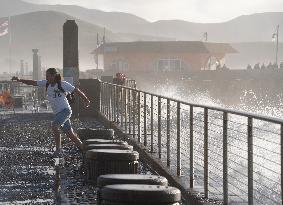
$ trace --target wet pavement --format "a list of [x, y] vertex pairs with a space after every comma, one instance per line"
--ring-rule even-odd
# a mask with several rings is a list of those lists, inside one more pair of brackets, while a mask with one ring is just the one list
[[[84, 171], [81, 167], [82, 157], [80, 153], [74, 145], [63, 135], [62, 143], [64, 152], [65, 163], [56, 164], [53, 157], [54, 141], [51, 134], [51, 125], [52, 115], [47, 113], [37, 113], [35, 114], [17, 114], [6, 117], [0, 120], [0, 155], [1, 159], [0, 170], [0, 204], [92, 204], [96, 204], [96, 196], [95, 187], [89, 184], [85, 183], [85, 175]], [[101, 124], [94, 120], [90, 119], [75, 120], [73, 123], [74, 128], [84, 127], [101, 128]]]

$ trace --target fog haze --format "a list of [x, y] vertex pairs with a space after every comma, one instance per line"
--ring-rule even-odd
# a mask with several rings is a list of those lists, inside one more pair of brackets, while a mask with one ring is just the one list
[[283, 11], [283, 0], [255, 0], [251, 1], [241, 0], [201, 0], [203, 1], [195, 0], [143, 0], [141, 4], [139, 0], [87, 0], [26, 0], [24, 1], [40, 4], [38, 3], [47, 4], [61, 4], [76, 5], [91, 9], [97, 9], [105, 11], [117, 11], [130, 13], [141, 17], [150, 21], [167, 20], [171, 20], [175, 19], [184, 20], [192, 22], [212, 23], [213, 22], [222, 22], [230, 20], [238, 16], [266, 12], [278, 12]]
[[[231, 54], [226, 56], [227, 65], [232, 69], [245, 69], [248, 64], [273, 62], [275, 54], [275, 44], [271, 39], [277, 25], [280, 25], [279, 38], [279, 47], [278, 58], [279, 62], [283, 61], [282, 56], [283, 46], [280, 42], [283, 37], [283, 12], [275, 12], [279, 10], [283, 11], [281, 2], [274, 0], [266, 2], [258, 0], [246, 3], [244, 8], [242, 0], [238, 1], [237, 7], [234, 1], [214, 1], [214, 5], [207, 1], [190, 1], [186, 3], [182, 1], [143, 1], [142, 6], [135, 1], [125, 1], [119, 2], [110, 0], [106, 1], [63, 1], [5, 0], [0, 0], [0, 21], [11, 15], [10, 30], [12, 41], [9, 47], [9, 36], [0, 37], [0, 65], [6, 72], [10, 61], [12, 65], [11, 71], [19, 70], [19, 63], [22, 58], [31, 66], [32, 48], [38, 48], [44, 66], [53, 66], [62, 67], [62, 25], [68, 19], [75, 19], [79, 27], [79, 47], [80, 69], [84, 70], [96, 68], [94, 57], [91, 53], [96, 47], [96, 36], [98, 32], [101, 41], [103, 33], [103, 28], [106, 28], [106, 42], [124, 41], [201, 41], [206, 31], [209, 42], [218, 42], [229, 43], [238, 50], [238, 54]], [[213, 16], [223, 19], [221, 23], [195, 23], [206, 17], [210, 21], [216, 21]], [[150, 22], [159, 19], [150, 19], [149, 14], [153, 10], [162, 20]], [[244, 13], [266, 11], [270, 10], [274, 12], [255, 13], [248, 15], [240, 15]], [[230, 8], [235, 8], [236, 18], [228, 20], [234, 15]], [[177, 16], [183, 12], [187, 13], [185, 17]], [[75, 5], [50, 5], [59, 4], [77, 4]], [[164, 20], [169, 18], [179, 19], [181, 20]], [[140, 16], [136, 9], [143, 13]], [[195, 14], [196, 20], [190, 17]], [[9, 60], [9, 49], [12, 54]], [[171, 12], [167, 11], [170, 7]], [[105, 12], [112, 10], [114, 12]], [[116, 11], [124, 11], [128, 13]]]

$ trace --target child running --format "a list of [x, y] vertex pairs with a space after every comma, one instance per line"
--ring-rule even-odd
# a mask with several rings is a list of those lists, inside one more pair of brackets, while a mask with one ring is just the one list
[[66, 133], [67, 137], [71, 139], [80, 150], [82, 150], [82, 143], [73, 129], [71, 125], [70, 119], [72, 112], [72, 110], [65, 93], [69, 93], [73, 92], [78, 95], [83, 99], [85, 107], [90, 107], [90, 101], [86, 95], [78, 88], [65, 81], [61, 81], [61, 76], [59, 72], [54, 68], [49, 68], [46, 72], [46, 80], [30, 80], [20, 79], [14, 76], [11, 80], [14, 80], [29, 85], [37, 86], [46, 87], [47, 94], [47, 98], [51, 105], [52, 110], [55, 115], [54, 119], [52, 123], [52, 130], [55, 139], [56, 149], [54, 153], [54, 157], [62, 157], [63, 154], [61, 144], [61, 138], [59, 130], [61, 126], [63, 130]]

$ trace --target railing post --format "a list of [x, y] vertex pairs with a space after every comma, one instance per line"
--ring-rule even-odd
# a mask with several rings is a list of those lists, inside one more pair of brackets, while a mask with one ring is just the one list
[[194, 106], [190, 105], [190, 188], [193, 188], [194, 186], [194, 137], [193, 130], [194, 132], [193, 125], [193, 107]]
[[105, 117], [108, 117], [107, 102], [108, 95], [107, 97], [108, 94], [107, 91], [107, 84], [104, 84], [104, 109]]
[[128, 130], [127, 126], [128, 120], [128, 116], [127, 101], [127, 90], [125, 87], [123, 91], [124, 99], [124, 106], [125, 120], [125, 126], [124, 124], [125, 133], [127, 133], [127, 128]]
[[170, 159], [171, 149], [170, 144], [171, 146], [170, 131], [171, 129], [170, 122], [171, 124], [170, 119], [170, 111], [171, 113], [170, 104], [170, 99], [167, 99], [167, 166], [170, 167]]
[[250, 117], [248, 117], [248, 203], [249, 205], [253, 205], [253, 119]]
[[181, 156], [180, 137], [181, 120], [180, 115], [180, 102], [177, 102], [177, 176], [181, 176]]
[[227, 135], [228, 123], [228, 114], [229, 113], [225, 112], [223, 114], [223, 199], [224, 205], [228, 205], [228, 151], [227, 147], [228, 143]]
[[108, 111], [108, 120], [111, 119], [111, 108], [110, 110], [111, 106], [111, 88], [110, 84], [107, 84], [107, 91], [108, 99], [107, 103]]
[[132, 110], [131, 91], [132, 93], [131, 89], [128, 89], [128, 103], [129, 107], [128, 105], [129, 120], [129, 130], [128, 131], [130, 135], [131, 133], [131, 124]]
[[103, 112], [106, 117], [107, 110], [106, 107], [106, 85], [107, 84], [103, 83], [103, 94], [104, 92], [103, 97]]
[[161, 144], [161, 97], [158, 97], [158, 155], [161, 160], [161, 147], [162, 149]]
[[147, 109], [146, 105], [147, 107], [146, 98], [146, 93], [144, 93], [144, 108], [143, 112], [144, 110], [144, 116], [143, 114], [144, 120], [144, 145], [146, 148], [147, 144], [147, 115], [146, 110], [147, 112], [146, 107]]
[[141, 105], [140, 100], [140, 91], [138, 91], [138, 141], [140, 144], [141, 140], [141, 129], [140, 122], [141, 124], [140, 113], [141, 108], [140, 110]]
[[114, 117], [114, 121], [117, 122], [117, 111], [116, 104], [117, 98], [116, 100], [117, 96], [116, 90], [116, 86], [115, 84], [113, 88], [114, 90], [113, 96], [114, 94], [113, 99], [113, 107]]
[[120, 98], [120, 94], [121, 88], [117, 86], [116, 87], [116, 103], [115, 101], [116, 105], [116, 109], [117, 117], [117, 122], [120, 122], [120, 105], [119, 107], [120, 103], [119, 105]]
[[101, 86], [101, 111], [104, 115], [105, 114], [104, 112], [105, 108], [104, 110], [105, 107], [104, 106], [105, 92], [105, 88], [104, 90], [105, 85], [102, 81]]
[[105, 108], [105, 117], [108, 118], [108, 96], [109, 98], [108, 93], [107, 86], [109, 85], [105, 84], [104, 85], [105, 100], [104, 102]]
[[280, 139], [281, 151], [280, 155], [281, 159], [281, 204], [283, 204], [283, 124], [280, 124]]
[[114, 119], [114, 102], [113, 104], [114, 100], [113, 102], [114, 98], [114, 93], [113, 89], [114, 91], [114, 87], [115, 86], [111, 85], [111, 91], [110, 89], [111, 95], [110, 94], [111, 102], [111, 110], [110, 108], [111, 112], [111, 121], [115, 120]]
[[204, 108], [204, 192], [205, 198], [208, 198], [208, 108]]
[[153, 125], [154, 117], [153, 119], [154, 115], [154, 107], [153, 100], [154, 96], [152, 94], [151, 97], [151, 116], [150, 114], [151, 118], [151, 153], [153, 153], [153, 146], [154, 142], [153, 139], [154, 141], [153, 136]]
[[136, 130], [136, 111], [137, 113], [136, 104], [136, 90], [134, 90], [133, 92], [132, 90], [133, 98], [133, 137], [135, 140]]
[[121, 89], [121, 96], [120, 105], [120, 109], [121, 123], [121, 128], [123, 128], [124, 124], [124, 118], [123, 111], [124, 105], [123, 107], [124, 97], [124, 88], [123, 87], [119, 88]]

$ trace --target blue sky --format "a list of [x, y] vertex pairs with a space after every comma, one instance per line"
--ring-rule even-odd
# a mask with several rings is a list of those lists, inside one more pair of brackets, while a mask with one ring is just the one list
[[117, 11], [131, 13], [146, 19], [146, 20], [153, 21], [171, 19], [177, 19], [195, 22], [209, 23], [216, 22], [224, 22], [241, 15], [246, 15], [255, 13], [270, 12], [283, 12], [283, 0], [24, 0], [28, 2], [48, 4], [72, 4], [77, 5], [91, 9], [97, 9], [105, 11]]

